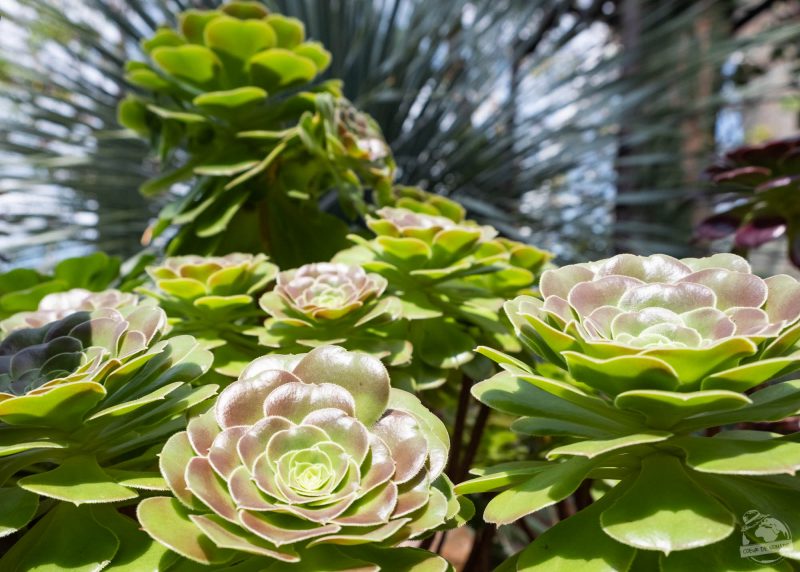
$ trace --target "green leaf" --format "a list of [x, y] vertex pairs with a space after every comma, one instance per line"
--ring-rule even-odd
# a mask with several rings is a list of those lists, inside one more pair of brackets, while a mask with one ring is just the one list
[[473, 469], [471, 472], [480, 476], [455, 485], [456, 494], [472, 494], [502, 489], [528, 479], [533, 475], [550, 466], [550, 462], [534, 460], [536, 461], [515, 461], [492, 466], [484, 469]]
[[264, 21], [254, 20], [240, 20], [233, 18], [218, 18], [207, 25], [204, 30], [204, 39], [207, 46], [235, 57], [240, 60], [244, 61], [263, 50], [274, 47], [278, 41], [274, 29]]
[[186, 40], [179, 34], [175, 31], [169, 28], [159, 28], [152, 37], [142, 40], [140, 44], [143, 50], [149, 54], [155, 49], [162, 46], [173, 47], [186, 44]]
[[157, 280], [157, 287], [166, 293], [183, 300], [192, 300], [198, 297], [205, 295], [207, 292], [206, 286], [201, 282], [192, 278], [176, 278], [172, 279]]
[[150, 104], [145, 107], [151, 112], [163, 119], [176, 121], [189, 124], [205, 123], [207, 120], [204, 116], [197, 114], [173, 110]]
[[152, 52], [151, 56], [161, 69], [174, 76], [199, 84], [207, 84], [213, 81], [219, 72], [221, 64], [214, 52], [204, 46], [196, 45], [185, 45], [173, 47], [159, 47]]
[[299, 45], [303, 40], [305, 36], [305, 29], [301, 20], [274, 13], [266, 17], [267, 22], [275, 32], [277, 36], [277, 45], [282, 48], [293, 48]]
[[169, 489], [164, 478], [158, 472], [148, 471], [135, 471], [115, 469], [107, 469], [106, 472], [116, 482], [121, 485], [135, 489], [155, 491], [168, 491]]
[[150, 132], [150, 127], [148, 122], [146, 105], [136, 97], [128, 95], [119, 103], [117, 111], [117, 120], [120, 125], [133, 131], [145, 138]]
[[207, 10], [188, 10], [179, 14], [179, 27], [182, 34], [187, 38], [189, 42], [196, 44], [202, 44], [204, 40], [204, 28], [211, 22], [223, 14], [219, 11]]
[[632, 485], [601, 516], [602, 529], [614, 539], [633, 547], [645, 550], [658, 550], [667, 554], [675, 551], [701, 547], [720, 541], [733, 532], [735, 522], [732, 514], [691, 479], [678, 458], [660, 454], [654, 454], [642, 459], [641, 472]]
[[545, 507], [550, 506], [574, 493], [595, 465], [596, 461], [579, 457], [575, 457], [563, 462], [552, 462], [550, 466], [538, 472], [532, 478], [512, 486], [492, 499], [488, 504], [484, 513], [484, 521], [498, 525], [510, 523]]
[[635, 433], [611, 439], [599, 440], [584, 440], [574, 443], [557, 447], [549, 451], [546, 455], [547, 459], [552, 459], [562, 456], [580, 456], [590, 458], [590, 459], [605, 453], [639, 445], [661, 442], [672, 436], [671, 433], [659, 431], [649, 431], [647, 432]]
[[693, 390], [705, 378], [715, 372], [735, 366], [741, 359], [755, 354], [758, 348], [750, 339], [738, 337], [731, 337], [715, 345], [705, 348], [675, 348], [647, 350], [645, 355], [661, 359], [669, 364], [676, 372], [682, 386]]
[[254, 84], [265, 89], [269, 94], [297, 84], [311, 81], [317, 75], [317, 69], [314, 61], [285, 49], [275, 48], [254, 55], [249, 61], [250, 74]]
[[680, 383], [676, 373], [665, 361], [647, 356], [637, 355], [622, 356], [605, 359], [598, 359], [572, 351], [563, 351], [562, 355], [566, 360], [570, 374], [574, 379], [613, 396], [632, 389], [647, 389], [668, 390], [675, 389]]
[[[471, 390], [472, 395], [481, 402], [496, 410], [518, 416], [529, 416], [546, 419], [556, 419], [586, 427], [594, 434], [600, 436], [622, 435], [632, 431], [628, 425], [618, 422], [615, 418], [615, 410], [598, 399], [595, 404], [597, 408], [589, 408], [554, 395], [526, 381], [519, 379], [517, 375], [507, 372], [502, 372], [489, 379], [478, 383]], [[518, 422], [522, 428], [525, 423], [524, 419]], [[596, 399], [586, 396], [589, 400]]]
[[440, 556], [427, 550], [409, 547], [391, 548], [381, 548], [370, 545], [362, 545], [358, 547], [357, 556], [369, 562], [379, 565], [381, 571], [404, 572], [447, 572], [452, 570], [452, 566]]
[[431, 257], [432, 253], [430, 247], [420, 239], [414, 238], [380, 236], [375, 239], [376, 244], [380, 246], [384, 255], [389, 259], [400, 264], [405, 268], [416, 268], [423, 267]]
[[308, 59], [313, 61], [317, 68], [318, 73], [321, 73], [329, 67], [331, 60], [331, 55], [320, 42], [305, 42], [297, 46], [291, 51]]
[[800, 467], [800, 444], [778, 439], [752, 440], [748, 439], [721, 438], [724, 432], [713, 438], [701, 437], [686, 437], [673, 441], [674, 444], [684, 450], [687, 456], [687, 464], [697, 471], [720, 474], [743, 475], [766, 475], [783, 473], [793, 475]]
[[19, 480], [18, 485], [24, 489], [44, 496], [70, 502], [76, 505], [87, 503], [112, 502], [134, 499], [138, 496], [136, 492], [115, 482], [113, 478], [101, 468], [94, 457], [86, 456], [76, 456], [67, 459], [58, 467], [49, 471], [28, 476]]
[[[781, 547], [780, 551], [782, 555], [796, 560], [800, 559], [800, 539], [794, 531], [800, 530], [800, 495], [797, 488], [798, 479], [785, 477], [762, 477], [726, 476], [698, 473], [695, 479], [710, 493], [714, 495], [736, 515], [740, 523], [750, 520], [754, 517], [772, 517], [785, 524], [792, 536], [790, 545]], [[734, 534], [737, 544], [741, 547], [743, 537], [739, 534]], [[738, 546], [734, 553], [739, 558]]]
[[0, 489], [0, 538], [7, 536], [15, 532], [30, 522], [36, 514], [39, 504], [39, 500], [37, 495], [29, 492], [17, 487], [5, 487]]
[[229, 550], [220, 549], [211, 542], [189, 518], [189, 513], [176, 499], [165, 497], [154, 497], [143, 500], [138, 506], [137, 511], [138, 519], [144, 530], [159, 542], [181, 555], [201, 564], [221, 564], [231, 559], [234, 553]]
[[44, 516], [39, 522], [8, 550], [0, 560], [0, 569], [9, 572], [25, 572], [29, 571], [44, 572], [95, 572], [104, 568], [113, 559], [119, 548], [119, 540], [111, 531], [98, 523], [92, 515], [91, 507], [76, 507], [67, 503], [59, 503]]
[[487, 346], [479, 346], [474, 350], [478, 353], [487, 357], [508, 371], [516, 370], [531, 373], [533, 373], [531, 368], [524, 362], [512, 356]]
[[661, 572], [683, 572], [697, 570], [736, 572], [791, 572], [796, 569], [779, 555], [768, 554], [767, 557], [776, 559], [776, 561], [768, 563], [760, 563], [750, 558], [742, 557], [741, 552], [743, 544], [743, 535], [734, 533], [727, 538], [712, 545], [692, 550], [675, 552], [667, 556], [661, 556], [658, 565]]
[[11, 425], [26, 426], [52, 427], [68, 429], [80, 424], [86, 414], [106, 396], [106, 389], [97, 382], [79, 381], [51, 387], [43, 393], [10, 398], [0, 402], [0, 420]]
[[136, 521], [119, 513], [116, 509], [108, 505], [91, 505], [91, 511], [95, 520], [114, 534], [119, 541], [120, 546], [111, 564], [103, 569], [104, 571], [121, 572], [141, 572], [147, 570], [165, 570], [180, 557], [162, 545], [154, 541], [145, 533], [141, 529]]
[[675, 430], [688, 431], [705, 427], [711, 427], [742, 422], [766, 422], [779, 421], [800, 411], [800, 380], [791, 380], [766, 387], [748, 396], [753, 403], [736, 410], [712, 413], [685, 420], [676, 426]]
[[520, 572], [614, 572], [628, 570], [636, 553], [634, 549], [611, 538], [600, 528], [600, 516], [619, 495], [619, 491], [615, 488], [580, 512], [558, 523], [543, 533], [518, 556], [515, 571]]
[[636, 390], [625, 392], [617, 396], [614, 403], [617, 408], [639, 412], [646, 417], [648, 426], [666, 429], [687, 418], [697, 414], [733, 410], [741, 408], [749, 404], [751, 400], [745, 395], [729, 391], [700, 391], [688, 393], [671, 392], [655, 390]]
[[456, 368], [466, 363], [474, 358], [473, 349], [476, 344], [475, 340], [467, 334], [457, 325], [440, 319], [414, 321], [411, 325], [411, 340], [421, 360], [430, 366], [447, 369]]
[[197, 106], [210, 108], [211, 110], [219, 108], [226, 109], [234, 109], [265, 100], [267, 96], [267, 92], [260, 88], [249, 86], [229, 90], [208, 92], [200, 95], [195, 98], [192, 103]]
[[168, 395], [185, 384], [182, 382], [175, 382], [166, 385], [137, 399], [128, 400], [124, 402], [101, 410], [90, 417], [87, 421], [91, 421], [106, 416], [118, 417], [127, 414], [148, 404], [163, 400]]
[[800, 368], [800, 355], [785, 357], [764, 359], [716, 373], [703, 380], [702, 385], [703, 389], [724, 389], [743, 392], [774, 378], [786, 375]]

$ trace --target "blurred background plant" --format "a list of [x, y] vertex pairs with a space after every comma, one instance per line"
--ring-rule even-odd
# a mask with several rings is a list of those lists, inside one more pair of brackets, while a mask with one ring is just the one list
[[[716, 151], [793, 133], [797, 125], [796, 59], [799, 33], [797, 4], [789, 1], [596, 1], [382, 0], [374, 2], [328, 2], [275, 0], [265, 4], [304, 21], [309, 39], [321, 41], [333, 55], [332, 65], [320, 79], [343, 78], [345, 96], [376, 119], [396, 157], [399, 180], [456, 198], [466, 205], [472, 218], [497, 226], [504, 234], [552, 250], [562, 263], [624, 250], [683, 254], [699, 248], [688, 241], [693, 220], [707, 213], [692, 200], [699, 176]], [[141, 232], [164, 201], [146, 202], [135, 190], [160, 167], [147, 156], [147, 145], [118, 127], [115, 108], [129, 87], [124, 80], [125, 59], [144, 59], [139, 43], [160, 25], [174, 25], [179, 10], [217, 7], [219, 1], [8, 0], [0, 10], [0, 170], [0, 248], [8, 266], [52, 264], [55, 259], [87, 252], [98, 244], [112, 254], [131, 255]], [[172, 198], [187, 191], [186, 185], [174, 185]]]

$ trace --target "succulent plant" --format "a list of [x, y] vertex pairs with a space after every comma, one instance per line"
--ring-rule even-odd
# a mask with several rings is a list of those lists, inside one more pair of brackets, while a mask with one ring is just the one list
[[[216, 386], [192, 387], [191, 383], [211, 367], [211, 356], [189, 335], [158, 341], [167, 321], [163, 311], [153, 306], [137, 305], [78, 312], [38, 328], [16, 329], [0, 342], [0, 507], [0, 537], [25, 529], [34, 518], [46, 515], [15, 536], [14, 544], [0, 560], [2, 570], [32, 569], [42, 562], [41, 545], [50, 545], [59, 534], [63, 542], [47, 556], [93, 568], [109, 562], [119, 550], [131, 558], [131, 552], [119, 548], [137, 535], [134, 523], [111, 508], [80, 508], [85, 504], [127, 502], [138, 497], [137, 489], [159, 490], [164, 486], [156, 470], [155, 446], [186, 425], [185, 411], [215, 394]], [[86, 536], [97, 536], [97, 548], [81, 553], [80, 547]], [[97, 533], [97, 518], [108, 523], [104, 533]], [[85, 532], [69, 530], [80, 523], [86, 526]], [[148, 540], [143, 535], [134, 541], [138, 547]], [[81, 537], [75, 547], [67, 540]]]
[[302, 351], [330, 343], [340, 344], [348, 349], [365, 351], [385, 360], [389, 365], [403, 365], [411, 358], [411, 348], [403, 322], [399, 322], [400, 304], [396, 298], [383, 295], [387, 285], [386, 279], [379, 275], [365, 272], [360, 266], [337, 263], [312, 263], [299, 268], [282, 272], [278, 275], [275, 288], [261, 297], [260, 306], [271, 316], [264, 324], [264, 330], [258, 333], [261, 345], [279, 348], [283, 351]]
[[[126, 79], [143, 93], [127, 97], [119, 106], [120, 123], [158, 142], [160, 158], [173, 169], [141, 187], [146, 196], [162, 192], [181, 180], [196, 178], [190, 192], [179, 202], [169, 204], [145, 236], [148, 241], [173, 225], [182, 225], [168, 246], [170, 254], [191, 253], [213, 254], [240, 250], [269, 253], [283, 266], [330, 258], [345, 243], [346, 224], [320, 211], [317, 204], [323, 194], [336, 187], [344, 208], [351, 214], [363, 211], [363, 187], [381, 189], [390, 185], [395, 171], [391, 153], [374, 121], [342, 98], [339, 81], [310, 84], [330, 64], [330, 55], [319, 42], [307, 41], [301, 21], [269, 11], [257, 2], [229, 2], [217, 10], [190, 10], [181, 14], [179, 30], [164, 28], [141, 44], [151, 62], [128, 62]], [[286, 241], [286, 234], [296, 228], [307, 230], [302, 241]], [[225, 232], [226, 228], [237, 228], [237, 233]]]
[[240, 378], [222, 391], [212, 409], [192, 420], [186, 430], [171, 437], [161, 453], [161, 471], [175, 497], [154, 497], [140, 503], [137, 515], [146, 533], [183, 556], [200, 563], [230, 566], [254, 560], [264, 568], [273, 558], [276, 570], [294, 570], [288, 563], [299, 563], [297, 570], [312, 570], [316, 561], [340, 562], [338, 570], [409, 570], [413, 561], [438, 559], [428, 552], [393, 548], [405, 540], [424, 537], [437, 529], [455, 524], [470, 506], [457, 498], [443, 473], [450, 442], [444, 425], [413, 396], [390, 387], [389, 375], [380, 361], [370, 355], [325, 345], [302, 355], [270, 355], [257, 359], [244, 370]]
[[644, 257], [623, 254], [604, 261], [572, 265], [543, 273], [539, 286], [544, 301], [524, 295], [506, 304], [508, 313], [524, 340], [549, 361], [567, 368], [574, 379], [613, 396], [632, 388], [674, 391], [721, 390], [746, 391], [794, 366], [793, 346], [800, 337], [800, 283], [784, 274], [764, 279], [752, 274], [748, 262], [733, 254], [719, 254], [708, 258], [679, 260], [663, 255]]
[[96, 252], [86, 256], [66, 259], [58, 263], [51, 273], [44, 273], [28, 268], [16, 268], [0, 275], [0, 319], [22, 312], [36, 310], [41, 300], [49, 294], [56, 293], [78, 288], [94, 291], [104, 290], [119, 276], [120, 260], [100, 252]]
[[141, 298], [135, 294], [123, 292], [113, 289], [95, 292], [80, 288], [76, 288], [62, 292], [50, 294], [43, 297], [38, 306], [37, 310], [29, 312], [20, 312], [7, 319], [0, 322], [0, 340], [11, 331], [24, 328], [37, 328], [61, 319], [73, 313], [81, 311], [91, 311], [103, 308], [110, 308], [117, 309], [137, 305]]
[[800, 189], [800, 138], [773, 141], [762, 145], [740, 147], [727, 153], [706, 171], [714, 187], [718, 208], [717, 212], [700, 223], [696, 233], [698, 238], [712, 240], [734, 235], [734, 249], [740, 253], [746, 253], [750, 249], [787, 235], [789, 246], [789, 257], [794, 265], [800, 267], [800, 211], [796, 206], [796, 197]]
[[277, 268], [262, 254], [233, 253], [218, 257], [204, 257], [191, 255], [167, 258], [158, 265], [146, 268], [155, 288], [142, 287], [140, 291], [156, 299], [166, 312], [172, 327], [171, 335], [190, 334], [199, 339], [207, 349], [212, 349], [215, 354], [215, 371], [227, 376], [236, 377], [243, 366], [259, 354], [255, 339], [243, 334], [246, 330], [256, 324], [262, 315], [256, 305], [256, 299], [276, 276]]
[[[754, 276], [745, 260], [731, 253], [704, 258], [679, 260], [663, 255], [644, 257], [629, 255], [547, 271], [541, 277], [540, 290], [544, 300], [523, 296], [507, 303], [506, 310], [522, 343], [547, 362], [569, 371], [567, 377], [546, 376], [521, 360], [484, 347], [480, 351], [498, 362], [505, 371], [473, 387], [473, 395], [486, 405], [517, 418], [511, 428], [523, 435], [548, 436], [551, 445], [544, 458], [481, 469], [476, 478], [456, 486], [458, 493], [504, 490], [489, 502], [483, 518], [497, 524], [510, 523], [556, 503], [593, 482], [600, 485], [594, 503], [550, 529], [506, 565], [508, 570], [565, 570], [580, 564], [582, 570], [627, 570], [634, 566], [664, 570], [694, 570], [714, 561], [716, 569], [741, 569], [740, 536], [734, 533], [749, 509], [761, 510], [795, 528], [800, 522], [794, 507], [800, 491], [800, 447], [795, 436], [743, 429], [753, 423], [777, 421], [800, 412], [800, 380], [769, 383], [799, 369], [800, 283], [785, 274], [764, 279]], [[774, 556], [800, 560], [800, 543], [789, 541]]]
[[352, 234], [356, 246], [337, 255], [334, 260], [363, 266], [366, 270], [380, 274], [388, 280], [388, 292], [401, 300], [403, 317], [410, 320], [409, 340], [417, 350], [411, 365], [395, 377], [405, 386], [418, 390], [439, 387], [456, 371], [474, 358], [472, 350], [479, 342], [499, 347], [513, 353], [521, 348], [509, 333], [510, 327], [499, 315], [504, 298], [532, 288], [537, 275], [549, 258], [549, 254], [533, 247], [497, 237], [496, 229], [464, 219], [464, 209], [444, 197], [435, 197], [413, 188], [397, 188], [391, 198], [392, 206], [383, 207], [367, 218], [367, 225], [377, 235], [372, 241]]

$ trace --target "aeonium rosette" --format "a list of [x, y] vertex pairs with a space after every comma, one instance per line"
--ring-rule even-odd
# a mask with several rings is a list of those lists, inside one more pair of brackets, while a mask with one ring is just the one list
[[277, 268], [264, 254], [233, 253], [223, 256], [211, 256], [207, 257], [191, 255], [166, 258], [161, 264], [146, 268], [155, 288], [140, 288], [141, 292], [156, 299], [167, 314], [172, 329], [171, 334], [191, 334], [200, 340], [206, 348], [214, 351], [214, 371], [227, 378], [236, 377], [244, 365], [258, 355], [258, 347], [255, 339], [244, 333], [262, 317], [256, 305], [256, 297], [264, 292], [277, 273]]
[[[402, 316], [410, 321], [408, 338], [415, 350], [411, 365], [396, 376], [405, 386], [420, 390], [438, 387], [450, 380], [461, 379], [458, 370], [474, 359], [473, 348], [480, 343], [510, 352], [518, 352], [521, 348], [510, 332], [510, 326], [500, 315], [504, 299], [533, 288], [538, 274], [550, 256], [534, 247], [498, 237], [495, 228], [464, 219], [464, 209], [444, 198], [431, 196], [418, 189], [401, 188], [393, 190], [392, 205], [378, 209], [373, 217], [367, 217], [367, 225], [377, 236], [371, 240], [352, 235], [356, 246], [338, 254], [333, 261], [360, 264], [368, 271], [380, 274], [388, 280], [388, 291], [402, 302]], [[485, 371], [479, 360], [476, 370]]]
[[260, 305], [271, 317], [264, 323], [265, 329], [259, 332], [259, 340], [263, 345], [282, 348], [283, 350], [311, 348], [333, 343], [368, 352], [394, 365], [405, 363], [410, 357], [411, 350], [401, 323], [397, 322], [400, 312], [400, 304], [396, 298], [384, 295], [388, 281], [380, 275], [366, 272], [360, 266], [337, 263], [311, 263], [299, 268], [285, 271], [278, 275], [275, 288], [261, 297]]
[[393, 546], [454, 524], [462, 507], [443, 472], [450, 444], [445, 426], [412, 395], [391, 388], [388, 373], [378, 358], [334, 346], [323, 346], [303, 355], [272, 355], [257, 359], [220, 395], [212, 409], [191, 421], [186, 431], [172, 436], [161, 453], [161, 471], [176, 498], [158, 497], [141, 502], [138, 515], [145, 530], [158, 541], [186, 557], [202, 563], [233, 563], [253, 558], [278, 560], [281, 566], [298, 562], [308, 567], [320, 554], [353, 562], [352, 569], [401, 570], [403, 558], [435, 558], [429, 554], [401, 548], [397, 568], [391, 568]]
[[37, 328], [65, 317], [70, 314], [81, 311], [91, 311], [103, 308], [123, 308], [140, 304], [140, 297], [135, 294], [112, 289], [97, 292], [93, 292], [82, 288], [76, 288], [67, 291], [49, 294], [43, 297], [35, 311], [20, 312], [0, 322], [0, 339], [12, 331], [23, 328]]
[[[213, 357], [188, 335], [160, 341], [167, 319], [161, 309], [151, 305], [131, 305], [73, 313], [37, 328], [15, 329], [0, 342], [0, 506], [4, 507], [0, 528], [0, 536], [17, 533], [7, 553], [0, 560], [1, 569], [33, 569], [41, 545], [53, 542], [51, 534], [73, 539], [70, 527], [79, 522], [97, 537], [97, 549], [79, 557], [88, 567], [112, 560], [123, 542], [116, 533], [136, 525], [112, 508], [97, 508], [97, 504], [129, 501], [138, 497], [137, 489], [162, 489], [153, 448], [163, 442], [166, 436], [186, 426], [185, 411], [216, 393], [216, 386], [193, 387], [191, 383], [208, 370]], [[105, 519], [115, 530], [97, 532], [96, 518]]]
[[[796, 510], [800, 481], [794, 476], [800, 468], [800, 447], [796, 436], [752, 429], [796, 415], [800, 409], [800, 381], [778, 379], [800, 368], [800, 283], [784, 275], [762, 279], [752, 274], [746, 261], [735, 255], [723, 254], [699, 259], [625, 255], [545, 272], [539, 286], [544, 300], [524, 296], [507, 303], [506, 309], [522, 342], [545, 360], [568, 370], [570, 376], [548, 376], [545, 369], [486, 347], [478, 351], [497, 361], [504, 371], [473, 386], [472, 394], [485, 405], [515, 418], [510, 428], [518, 434], [549, 437], [544, 457], [477, 470], [477, 477], [455, 487], [460, 494], [503, 490], [487, 503], [484, 520], [507, 525], [571, 496], [580, 487], [602, 482], [605, 492], [595, 491], [593, 503], [549, 529], [506, 565], [508, 569], [530, 572], [571, 569], [628, 570], [634, 561], [662, 570], [696, 570], [713, 562], [722, 571], [741, 567], [740, 545], [752, 542], [737, 534], [742, 516], [755, 505], [785, 522], [789, 530], [800, 526], [800, 513]], [[773, 556], [800, 560], [800, 540], [790, 540], [776, 548]]]
[[746, 260], [731, 254], [718, 254], [707, 258], [679, 260], [662, 254], [645, 257], [623, 254], [607, 260], [568, 266], [543, 273], [540, 285], [542, 300], [524, 296], [507, 303], [506, 309], [521, 337], [544, 359], [567, 367], [574, 378], [612, 396], [629, 389], [647, 389], [685, 391], [721, 389], [744, 391], [798, 367], [795, 345], [800, 337], [800, 283], [785, 274], [762, 279], [752, 273]]

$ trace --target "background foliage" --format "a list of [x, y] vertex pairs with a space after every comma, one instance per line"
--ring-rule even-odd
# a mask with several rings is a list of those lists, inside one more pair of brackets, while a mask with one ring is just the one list
[[[620, 250], [685, 252], [693, 207], [683, 189], [692, 190], [715, 146], [741, 142], [739, 110], [760, 100], [779, 101], [790, 92], [785, 80], [765, 84], [752, 81], [758, 63], [790, 58], [797, 51], [797, 8], [790, 2], [701, 1], [463, 1], [382, 0], [374, 2], [268, 1], [273, 7], [305, 21], [309, 37], [324, 42], [334, 57], [326, 76], [345, 79], [345, 95], [376, 118], [395, 153], [401, 180], [457, 197], [478, 217], [511, 235], [553, 250], [564, 262]], [[13, 0], [4, 6], [0, 47], [2, 185], [0, 195], [5, 215], [0, 230], [4, 253], [16, 265], [78, 253], [99, 242], [112, 253], [126, 254], [158, 205], [148, 204], [133, 190], [158, 167], [146, 156], [146, 145], [119, 131], [114, 108], [127, 88], [122, 75], [125, 59], [143, 56], [137, 42], [185, 8], [217, 6], [215, 1]], [[23, 200], [33, 192], [40, 201]]]

